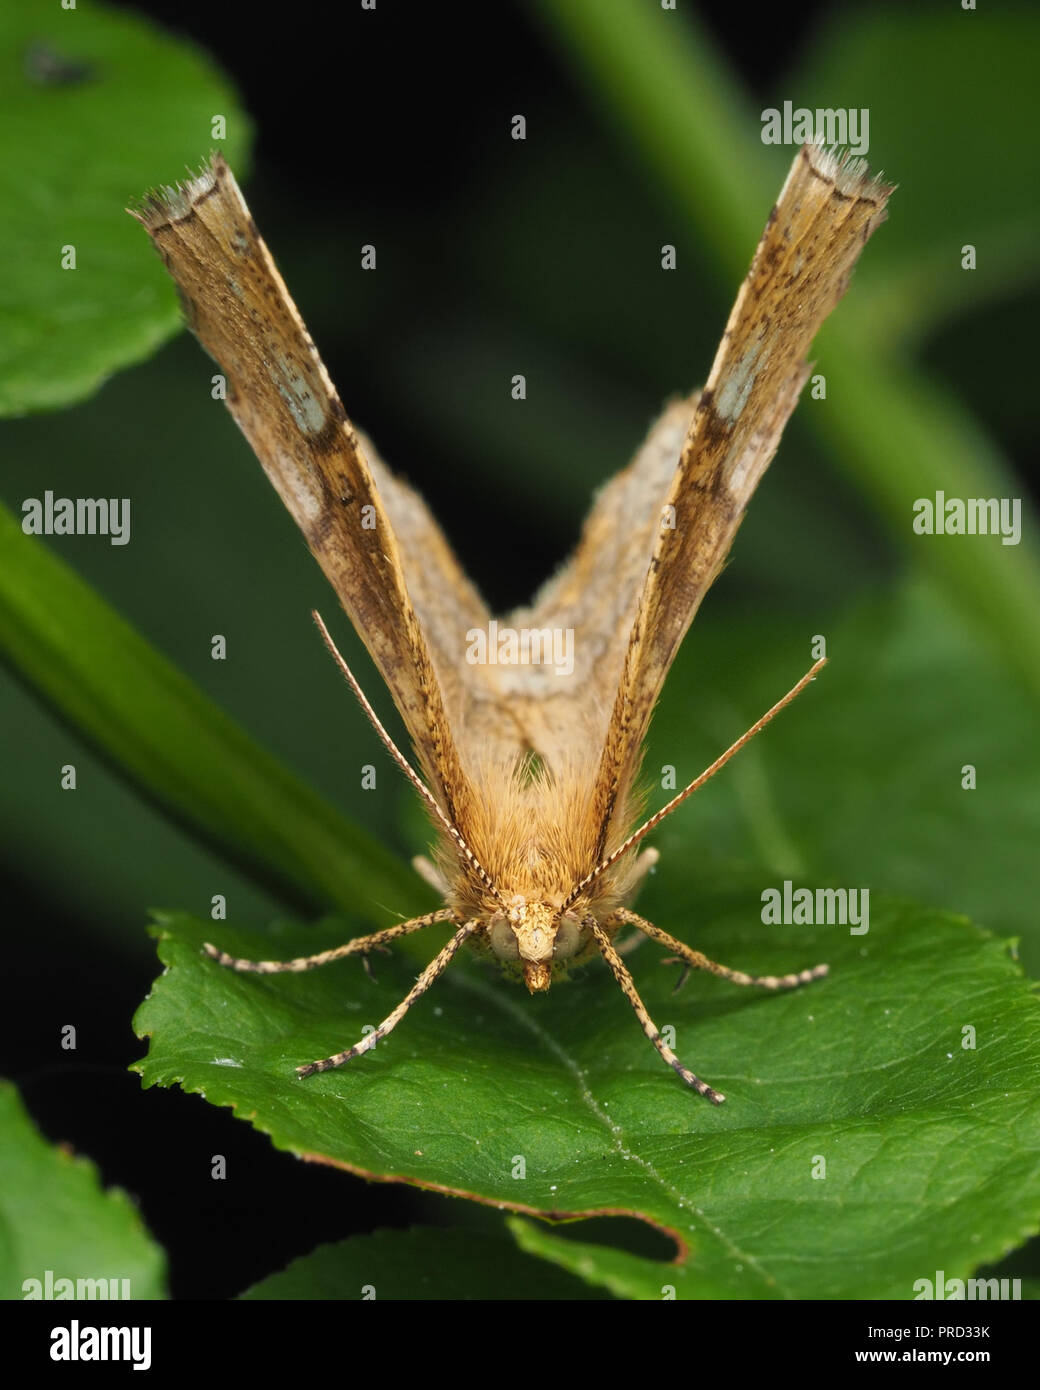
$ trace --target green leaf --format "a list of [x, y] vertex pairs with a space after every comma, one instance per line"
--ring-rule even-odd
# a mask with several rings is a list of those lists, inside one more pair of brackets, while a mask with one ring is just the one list
[[[900, 587], [831, 621], [825, 613], [810, 618], [826, 641], [829, 664], [802, 699], [655, 834], [666, 865], [696, 845], [701, 862], [757, 864], [775, 878], [800, 875], [866, 886], [967, 914], [994, 931], [1021, 936], [1026, 969], [1040, 972], [1040, 926], [1034, 906], [1040, 895], [1040, 800], [1035, 792], [1039, 745], [1037, 704], [1006, 674], [936, 586], [923, 582]], [[647, 769], [674, 764], [680, 786], [706, 766], [790, 685], [810, 656], [804, 617], [742, 613], [728, 622], [707, 613], [694, 626], [669, 678], [652, 727]], [[707, 672], [723, 674], [729, 697], [705, 681]], [[966, 768], [974, 769], [975, 789], [965, 788]]]
[[507, 1219], [507, 1225], [521, 1250], [541, 1259], [553, 1262], [561, 1268], [608, 1290], [617, 1298], [629, 1300], [715, 1298], [711, 1284], [698, 1279], [689, 1262], [679, 1266], [665, 1265], [623, 1250], [563, 1237], [545, 1226], [517, 1217]]
[[[658, 872], [659, 922], [727, 964], [753, 972], [786, 971], [829, 959], [832, 977], [799, 991], [772, 997], [699, 976], [673, 996], [674, 969], [661, 969], [656, 948], [646, 946], [632, 957], [637, 982], [659, 1027], [674, 1026], [679, 1056], [729, 1097], [718, 1109], [692, 1094], [658, 1058], [604, 967], [590, 967], [582, 979], [533, 998], [460, 962], [376, 1049], [343, 1068], [299, 1082], [292, 1068], [353, 1044], [397, 1004], [415, 975], [398, 956], [376, 957], [374, 983], [355, 959], [299, 976], [244, 976], [225, 971], [199, 951], [212, 936], [234, 954], [281, 958], [335, 944], [331, 923], [312, 933], [285, 924], [267, 936], [172, 916], [157, 929], [165, 970], [134, 1020], [150, 1051], [137, 1066], [146, 1084], [178, 1085], [236, 1111], [281, 1147], [370, 1178], [404, 1181], [535, 1215], [636, 1215], [672, 1234], [682, 1257], [678, 1266], [647, 1263], [640, 1296], [660, 1297], [661, 1283], [674, 1283], [685, 1297], [910, 1297], [913, 1280], [941, 1267], [954, 1276], [1000, 1256], [1037, 1227], [1040, 1210], [1040, 1101], [1034, 1084], [1040, 1049], [1038, 1006], [1007, 946], [961, 918], [892, 901], [872, 901], [868, 935], [852, 936], [846, 928], [766, 927], [760, 919], [761, 874], [708, 891], [687, 858], [674, 858]], [[976, 1049], [961, 1047], [967, 1026], [975, 1029]], [[822, 1155], [827, 1177], [811, 1176]]]
[[261, 748], [39, 541], [23, 534], [16, 520], [0, 507], [0, 652], [59, 712], [171, 814], [204, 832], [211, 843], [289, 899], [312, 906], [329, 901], [358, 906], [360, 880], [375, 897], [388, 892], [396, 902], [412, 894], [418, 908], [424, 900], [409, 872], [366, 831], [350, 823]]
[[408, 1230], [381, 1230], [321, 1247], [291, 1263], [285, 1270], [261, 1281], [240, 1295], [244, 1300], [403, 1300], [464, 1301], [593, 1299], [606, 1296], [571, 1275], [521, 1251], [505, 1236], [449, 1229], [415, 1228]]
[[0, 1081], [0, 1300], [25, 1299], [24, 1280], [39, 1280], [42, 1286], [50, 1270], [53, 1280], [128, 1280], [130, 1297], [136, 1300], [164, 1298], [165, 1255], [148, 1233], [132, 1200], [118, 1188], [103, 1189], [94, 1164], [59, 1147], [51, 1147], [39, 1134], [12, 1084]]
[[[0, 415], [54, 408], [87, 397], [115, 370], [146, 356], [179, 329], [180, 319], [175, 292], [159, 261], [123, 209], [156, 183], [180, 178], [217, 144], [241, 171], [250, 140], [250, 126], [229, 83], [204, 53], [136, 16], [83, 0], [70, 10], [51, 0], [20, 0], [0, 11], [0, 52], [6, 77], [0, 89], [0, 126], [12, 134], [0, 166], [0, 262], [18, 272], [5, 274], [0, 292]], [[214, 138], [213, 117], [226, 118], [226, 138]], [[75, 268], [62, 268], [67, 247], [75, 248]]]

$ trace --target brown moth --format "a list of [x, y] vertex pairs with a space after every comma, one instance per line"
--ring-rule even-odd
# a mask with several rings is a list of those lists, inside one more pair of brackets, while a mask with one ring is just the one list
[[574, 556], [528, 607], [505, 620], [513, 632], [574, 632], [572, 668], [562, 673], [543, 664], [467, 662], [467, 635], [489, 627], [489, 615], [419, 495], [392, 474], [350, 422], [227, 165], [218, 154], [198, 176], [150, 195], [135, 215], [147, 230], [179, 288], [190, 327], [227, 376], [229, 408], [304, 536], [384, 679], [413, 742], [421, 777], [392, 743], [316, 613], [324, 640], [388, 751], [425, 801], [438, 833], [435, 861], [415, 860], [415, 868], [443, 895], [443, 908], [310, 957], [284, 962], [240, 960], [206, 946], [219, 963], [241, 971], [299, 971], [372, 950], [436, 922], [458, 928], [391, 1015], [353, 1047], [296, 1069], [300, 1077], [344, 1064], [384, 1038], [466, 944], [496, 958], [533, 992], [546, 990], [575, 964], [601, 953], [633, 1007], [647, 1037], [686, 1083], [716, 1104], [725, 1098], [684, 1066], [664, 1042], [641, 1000], [615, 937], [628, 927], [668, 948], [679, 962], [740, 984], [785, 989], [823, 976], [825, 965], [782, 976], [753, 977], [717, 964], [627, 907], [657, 852], [631, 852], [658, 823], [727, 761], [813, 678], [822, 661], [705, 772], [636, 830], [639, 768], [651, 712], [689, 623], [724, 562], [751, 495], [775, 451], [810, 370], [805, 357], [816, 332], [844, 292], [855, 260], [883, 216], [891, 188], [868, 176], [865, 164], [807, 145], [796, 156], [737, 298], [704, 390], [668, 406], [631, 463], [598, 495]]

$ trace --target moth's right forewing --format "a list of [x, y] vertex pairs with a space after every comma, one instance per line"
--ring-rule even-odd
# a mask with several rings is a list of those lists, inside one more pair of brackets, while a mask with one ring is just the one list
[[658, 530], [631, 632], [598, 773], [594, 803], [601, 825], [600, 854], [612, 837], [621, 833], [627, 796], [637, 770], [652, 709], [672, 661], [700, 603], [725, 560], [748, 503], [775, 450], [809, 372], [805, 359], [813, 338], [846, 289], [851, 270], [869, 236], [881, 221], [890, 188], [868, 177], [864, 165], [843, 163], [818, 147], [805, 146], [796, 157], [737, 298], [711, 372], [690, 424], [666, 505], [671, 521]]
[[226, 374], [229, 408], [329, 580], [390, 690], [426, 770], [452, 819], [467, 789], [431, 656], [407, 590], [398, 540], [358, 439], [299, 314], [226, 164], [218, 155], [197, 179], [154, 195], [135, 214], [147, 230], [178, 287], [190, 328]]

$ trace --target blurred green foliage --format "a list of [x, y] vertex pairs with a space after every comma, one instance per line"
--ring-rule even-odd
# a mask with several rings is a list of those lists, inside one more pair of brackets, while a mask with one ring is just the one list
[[37, 1280], [43, 1286], [49, 1272], [53, 1280], [103, 1280], [128, 1281], [130, 1297], [136, 1301], [165, 1297], [165, 1260], [126, 1193], [115, 1188], [103, 1190], [93, 1163], [62, 1148], [49, 1146], [34, 1127], [13, 1085], [0, 1081], [0, 1299], [19, 1300], [27, 1298], [26, 1280]]
[[0, 11], [0, 46], [5, 76], [0, 88], [0, 124], [9, 137], [0, 169], [0, 243], [8, 270], [0, 287], [0, 416], [63, 406], [90, 396], [114, 370], [141, 359], [174, 333], [180, 323], [176, 294], [155, 257], [150, 257], [122, 208], [150, 185], [183, 177], [186, 165], [214, 142], [214, 130], [235, 165], [243, 164], [250, 139], [249, 124], [227, 79], [203, 52], [175, 42], [140, 18], [88, 2], [68, 8], [48, 0], [22, 0]]
[[[291, 1263], [285, 1270], [259, 1282], [241, 1295], [246, 1300], [279, 1301], [338, 1300], [369, 1297], [377, 1299], [451, 1301], [595, 1299], [598, 1293], [577, 1277], [520, 1251], [504, 1234], [416, 1228], [406, 1231], [380, 1231], [322, 1247]], [[478, 1283], [474, 1278], [475, 1270], [494, 1270], [494, 1279]]]

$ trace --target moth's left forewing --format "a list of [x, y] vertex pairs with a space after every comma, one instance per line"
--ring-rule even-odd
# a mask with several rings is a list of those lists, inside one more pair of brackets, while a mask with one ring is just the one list
[[624, 830], [625, 809], [654, 703], [693, 616], [724, 561], [753, 492], [774, 453], [809, 371], [805, 358], [813, 338], [846, 289], [850, 273], [866, 241], [880, 223], [891, 188], [869, 177], [862, 162], [843, 162], [818, 147], [805, 146], [796, 157], [737, 298], [711, 372], [690, 424], [666, 506], [665, 519], [657, 535], [628, 644], [597, 777], [594, 806], [601, 828], [599, 853]]
[[216, 155], [198, 177], [151, 195], [134, 214], [145, 227], [178, 287], [189, 326], [227, 377], [227, 405], [325, 573], [388, 686], [445, 812], [454, 820], [470, 793], [430, 649], [408, 591], [399, 539], [356, 433], [227, 165]]

